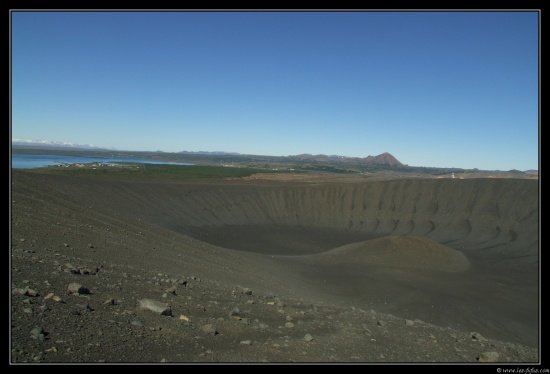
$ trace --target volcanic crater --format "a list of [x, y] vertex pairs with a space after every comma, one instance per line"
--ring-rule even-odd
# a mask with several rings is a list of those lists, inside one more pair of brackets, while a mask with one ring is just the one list
[[[219, 247], [298, 260], [292, 256], [309, 256], [312, 263], [330, 267], [334, 262], [321, 260], [335, 255], [329, 251], [349, 244], [347, 257], [372, 257], [373, 253], [383, 254], [384, 260], [365, 263], [371, 267], [376, 262], [389, 269], [396, 266], [413, 273], [422, 272], [422, 277], [428, 277], [426, 271], [435, 272], [434, 283], [440, 282], [441, 274], [459, 256], [456, 251], [464, 255], [472, 267], [467, 271], [464, 258], [459, 260], [463, 279], [451, 281], [461, 283], [459, 295], [472, 293], [478, 312], [465, 311], [465, 315], [476, 315], [477, 324], [506, 325], [510, 304], [496, 293], [492, 279], [502, 279], [508, 292], [517, 292], [519, 298], [534, 298], [537, 287], [525, 295], [525, 288], [538, 284], [538, 186], [536, 181], [499, 179], [433, 179], [429, 180], [400, 179], [368, 183], [330, 184], [295, 184], [228, 181], [221, 183], [168, 184], [111, 182], [107, 184], [92, 181], [87, 185], [95, 191], [108, 188], [103, 194], [95, 192], [83, 195], [98, 198], [109, 193], [114, 208], [131, 216]], [[500, 333], [534, 344], [537, 338], [537, 305], [531, 301], [524, 304], [523, 311], [513, 313], [524, 316], [525, 326], [517, 331]], [[450, 300], [445, 308], [459, 310], [465, 306], [458, 302], [451, 302], [454, 289], [434, 297]], [[392, 307], [371, 306], [397, 315], [408, 307], [391, 302]], [[399, 241], [399, 251], [392, 255], [388, 254], [387, 242]], [[396, 283], [394, 279], [380, 275], [378, 282]], [[427, 252], [420, 249], [428, 241], [432, 248]], [[359, 279], [344, 281], [365, 283], [363, 274]], [[427, 316], [419, 314], [423, 307], [415, 306], [418, 318]], [[370, 282], [364, 289], [372, 289], [377, 282]], [[353, 261], [353, 267], [365, 261]], [[414, 265], [425, 262], [425, 268]], [[440, 322], [444, 312], [434, 322]], [[441, 245], [434, 247], [433, 240]]]
[[[55, 190], [52, 195], [100, 211], [107, 217], [128, 217], [168, 233], [163, 240], [168, 243], [190, 238], [186, 245], [196, 248], [196, 255], [215, 258], [217, 253], [225, 253], [236, 262], [251, 263], [250, 273], [239, 276], [256, 277], [259, 283], [270, 274], [281, 279], [279, 287], [292, 290], [297, 296], [321, 294], [330, 299], [352, 303], [359, 307], [468, 331], [478, 331], [489, 337], [538, 347], [538, 306], [539, 217], [537, 181], [517, 179], [402, 179], [346, 183], [314, 183], [238, 180], [178, 182], [128, 181], [91, 179], [75, 182], [76, 178], [42, 175], [41, 188]], [[254, 266], [258, 258], [267, 259], [273, 266]]]

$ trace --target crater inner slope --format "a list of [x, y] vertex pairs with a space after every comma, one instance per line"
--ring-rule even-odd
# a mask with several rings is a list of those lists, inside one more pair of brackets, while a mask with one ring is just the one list
[[[222, 181], [207, 183], [163, 183], [108, 181], [90, 180], [88, 185], [82, 187], [95, 192], [65, 191], [90, 201], [89, 204], [101, 204], [102, 196], [110, 195], [111, 208], [162, 227], [223, 247], [267, 254], [310, 254], [352, 243], [387, 236], [412, 236], [428, 238], [465, 253], [471, 258], [487, 259], [495, 265], [517, 267], [518, 262], [532, 265], [531, 272], [538, 266], [538, 182], [534, 180], [508, 179], [399, 179], [362, 183], [330, 184], [309, 184], [243, 181]], [[262, 239], [263, 245], [251, 244], [255, 237]]]

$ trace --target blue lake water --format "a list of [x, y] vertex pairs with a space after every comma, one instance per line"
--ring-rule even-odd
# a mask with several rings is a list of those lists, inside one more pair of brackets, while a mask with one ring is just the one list
[[95, 157], [73, 156], [58, 155], [18, 154], [11, 154], [11, 167], [15, 169], [25, 169], [38, 168], [50, 166], [69, 165], [79, 163], [83, 164], [90, 163], [103, 163], [124, 162], [141, 163], [162, 164], [193, 165], [188, 163], [184, 163], [134, 158], [104, 157]]

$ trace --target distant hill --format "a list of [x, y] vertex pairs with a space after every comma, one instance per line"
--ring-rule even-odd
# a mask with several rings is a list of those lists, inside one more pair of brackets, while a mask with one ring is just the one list
[[386, 152], [376, 156], [369, 156], [363, 160], [365, 164], [377, 165], [398, 166], [402, 166], [404, 165], [395, 158], [395, 157], [390, 154]]
[[333, 155], [329, 155], [331, 156], [319, 154], [320, 155], [303, 154], [292, 156], [288, 156], [288, 158], [296, 160], [305, 161], [328, 162], [339, 161], [363, 165], [367, 165], [388, 166], [392, 167], [397, 166], [402, 166], [404, 165], [393, 156], [389, 153], [386, 152], [379, 155], [375, 156], [370, 155], [365, 158], [351, 157]]

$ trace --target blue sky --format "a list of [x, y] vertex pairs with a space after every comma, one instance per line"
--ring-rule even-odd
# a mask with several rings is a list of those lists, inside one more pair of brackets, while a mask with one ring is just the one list
[[29, 12], [11, 12], [12, 139], [57, 141], [139, 151], [223, 151], [262, 155], [294, 155], [304, 153], [364, 157], [389, 152], [404, 164], [415, 166], [474, 168], [486, 170], [539, 169], [539, 12], [416, 12], [377, 12], [373, 11], [333, 12]]

